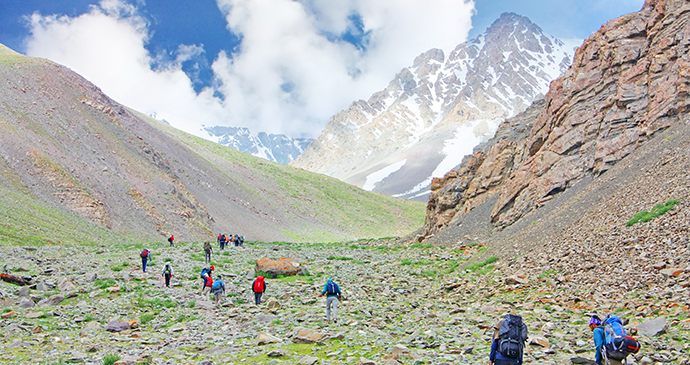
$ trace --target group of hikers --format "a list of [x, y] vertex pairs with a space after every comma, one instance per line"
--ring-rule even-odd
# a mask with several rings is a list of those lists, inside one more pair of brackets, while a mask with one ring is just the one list
[[[591, 315], [589, 326], [592, 331], [595, 348], [595, 361], [597, 365], [621, 365], [630, 355], [638, 352], [640, 347], [639, 342], [626, 334], [622, 319], [617, 316], [610, 314], [603, 321], [598, 315]], [[520, 316], [511, 311], [503, 316], [494, 326], [494, 331], [489, 358], [489, 365], [521, 365], [523, 361], [523, 349], [528, 337], [527, 328]]]
[[[203, 280], [201, 294], [203, 296], [213, 293], [215, 305], [219, 306], [222, 300], [222, 295], [225, 294], [226, 288], [221, 275], [217, 275], [214, 281], [213, 276], [213, 272], [216, 268], [212, 265], [207, 268], [203, 268], [199, 276]], [[337, 324], [337, 307], [342, 295], [339, 285], [332, 279], [328, 279], [323, 290], [319, 296], [326, 296], [326, 307], [327, 321], [334, 320]], [[267, 286], [264, 276], [258, 276], [251, 285], [256, 305], [260, 305], [262, 296], [265, 291]], [[241, 246], [244, 240], [242, 236], [231, 235], [231, 240], [226, 240], [225, 235], [219, 234], [218, 238], [221, 250], [227, 242], [235, 242], [235, 246]], [[162, 275], [165, 280], [165, 286], [170, 288], [170, 282], [173, 275], [173, 270], [170, 263], [166, 263], [163, 270]], [[142, 269], [145, 274], [148, 262], [151, 258], [151, 251], [144, 248], [140, 254], [142, 262]], [[211, 261], [211, 254], [213, 250], [209, 241], [205, 241], [203, 248], [205, 253], [205, 260], [207, 264]], [[167, 239], [171, 246], [174, 247], [174, 238], [172, 235]]]
[[[621, 365], [630, 354], [638, 353], [640, 347], [639, 342], [633, 338], [627, 335], [621, 319], [614, 315], [608, 315], [602, 320], [598, 315], [591, 315], [589, 326], [592, 331], [595, 348], [595, 361], [597, 365]], [[494, 326], [494, 333], [489, 358], [489, 365], [522, 365], [523, 357], [523, 349], [528, 337], [528, 330], [521, 317], [513, 312], [508, 312]], [[212, 265], [208, 268], [203, 268], [199, 276], [203, 279], [201, 295], [213, 294], [215, 305], [219, 306], [226, 291], [226, 287], [220, 274], [213, 280], [213, 272], [216, 268]], [[339, 285], [332, 279], [328, 279], [324, 286], [323, 290], [319, 296], [326, 296], [326, 310], [327, 322], [332, 320], [337, 324], [337, 308], [342, 295]], [[264, 276], [258, 276], [253, 282], [251, 286], [256, 306], [260, 305], [262, 296], [267, 287]], [[162, 275], [165, 279], [165, 286], [170, 288], [170, 281], [173, 276], [173, 272], [171, 264], [166, 262]], [[140, 253], [143, 272], [146, 272], [147, 264], [151, 257], [151, 250], [145, 249]], [[227, 242], [241, 242], [238, 236], [231, 235], [231, 240], [227, 240], [224, 235], [218, 234], [221, 251]], [[205, 258], [208, 264], [211, 260], [212, 246], [207, 240], [204, 244]], [[174, 239], [172, 234], [168, 240], [172, 248]]]
[[234, 244], [235, 247], [239, 247], [243, 246], [244, 241], [244, 237], [239, 235], [235, 235], [233, 234], [227, 235], [220, 233], [219, 233], [217, 238], [217, 242], [219, 245], [219, 249], [223, 251], [227, 244], [228, 245]]
[[[213, 278], [213, 272], [215, 268], [212, 264], [209, 268], [203, 268], [200, 275], [203, 280], [201, 295], [203, 296], [214, 293], [215, 305], [219, 306], [226, 289], [223, 281], [221, 275], [217, 275], [215, 281]], [[326, 306], [327, 322], [333, 317], [334, 323], [337, 323], [337, 307], [342, 294], [338, 284], [332, 279], [328, 279], [320, 296], [327, 295]], [[262, 296], [267, 288], [264, 276], [259, 275], [253, 282], [251, 286], [252, 292], [254, 293], [255, 305], [260, 305]]]

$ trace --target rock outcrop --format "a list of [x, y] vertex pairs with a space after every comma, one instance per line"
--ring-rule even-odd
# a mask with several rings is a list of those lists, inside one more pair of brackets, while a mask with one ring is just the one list
[[[564, 76], [554, 81], [536, 117], [534, 109], [504, 123], [493, 140], [466, 160], [460, 168], [433, 182], [425, 226], [421, 239], [435, 233], [473, 208], [497, 194], [491, 213], [492, 224], [499, 229], [507, 227], [583, 178], [602, 174], [660, 131], [682, 120], [690, 102], [688, 95], [690, 56], [688, 52], [690, 44], [690, 3], [683, 0], [648, 0], [640, 12], [629, 14], [610, 21], [585, 41], [575, 54], [574, 63]], [[528, 134], [514, 133], [514, 138], [505, 138], [516, 127], [530, 129]]]

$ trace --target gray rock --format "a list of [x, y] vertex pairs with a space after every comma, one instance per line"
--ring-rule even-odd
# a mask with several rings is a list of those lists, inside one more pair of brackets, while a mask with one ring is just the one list
[[24, 287], [20, 287], [17, 291], [17, 296], [23, 297], [27, 297], [29, 294], [29, 290], [30, 290], [29, 286], [22, 286]]
[[59, 304], [64, 300], [64, 296], [59, 294], [56, 294], [44, 299], [40, 301], [39, 301], [37, 305], [41, 307], [46, 306], [54, 306]]
[[21, 308], [31, 308], [35, 306], [36, 304], [31, 300], [25, 297], [23, 297], [20, 299], [19, 306]]
[[258, 334], [257, 339], [257, 344], [260, 345], [274, 343], [278, 343], [282, 342], [282, 340], [270, 334], [265, 332], [262, 332]]
[[305, 356], [299, 360], [298, 364], [305, 365], [312, 365], [319, 361], [319, 358], [311, 356]]
[[106, 328], [106, 331], [111, 332], [120, 332], [125, 330], [132, 329], [131, 328], [128, 322], [114, 320], [109, 322]]
[[645, 320], [644, 322], [637, 326], [638, 333], [647, 337], [652, 337], [665, 332], [666, 327], [667, 323], [665, 317], [661, 317], [651, 320]]

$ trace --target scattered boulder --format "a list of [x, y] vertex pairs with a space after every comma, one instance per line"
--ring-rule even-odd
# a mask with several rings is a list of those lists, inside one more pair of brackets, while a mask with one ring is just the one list
[[660, 317], [652, 320], [645, 320], [644, 322], [637, 326], [638, 333], [647, 337], [653, 337], [657, 335], [665, 332], [667, 324], [666, 318]]
[[307, 355], [299, 360], [298, 364], [305, 365], [312, 365], [319, 361], [319, 358]]
[[260, 345], [268, 344], [273, 343], [278, 343], [282, 342], [282, 340], [270, 334], [265, 332], [262, 332], [258, 334], [257, 339], [257, 344]]
[[22, 308], [31, 308], [35, 306], [36, 305], [33, 301], [28, 298], [24, 297], [22, 297], [19, 302], [19, 307]]
[[129, 323], [125, 321], [120, 321], [114, 320], [109, 322], [106, 328], [106, 331], [111, 332], [119, 332], [132, 329]]
[[359, 362], [358, 360], [357, 365], [376, 365], [375, 361], [362, 357], [360, 357]]
[[47, 306], [54, 306], [59, 304], [64, 300], [64, 296], [59, 294], [55, 294], [38, 302], [38, 306], [42, 307]]
[[58, 283], [58, 287], [61, 291], [65, 291], [70, 292], [74, 291], [78, 288], [77, 287], [72, 281], [68, 279], [64, 279]]
[[321, 342], [325, 341], [329, 336], [310, 329], [298, 328], [296, 333], [293, 338], [293, 342], [298, 343], [305, 344], [309, 344]]
[[282, 306], [281, 302], [277, 299], [273, 297], [272, 297], [268, 299], [266, 303], [266, 306], [269, 310], [274, 311], [278, 310], [282, 308]]
[[264, 272], [270, 275], [274, 278], [280, 275], [284, 275], [288, 276], [293, 275], [297, 275], [300, 271], [300, 264], [296, 259], [292, 258], [286, 258], [284, 257], [277, 260], [273, 260], [268, 258], [263, 258], [257, 261], [256, 265], [255, 270], [260, 272]]

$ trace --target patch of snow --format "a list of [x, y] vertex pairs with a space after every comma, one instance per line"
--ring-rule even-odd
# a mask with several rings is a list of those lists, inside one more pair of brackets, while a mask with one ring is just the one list
[[375, 188], [375, 184], [383, 180], [390, 175], [401, 169], [407, 161], [407, 159], [404, 159], [375, 172], [371, 173], [366, 177], [366, 181], [362, 187], [364, 190], [371, 191]]

